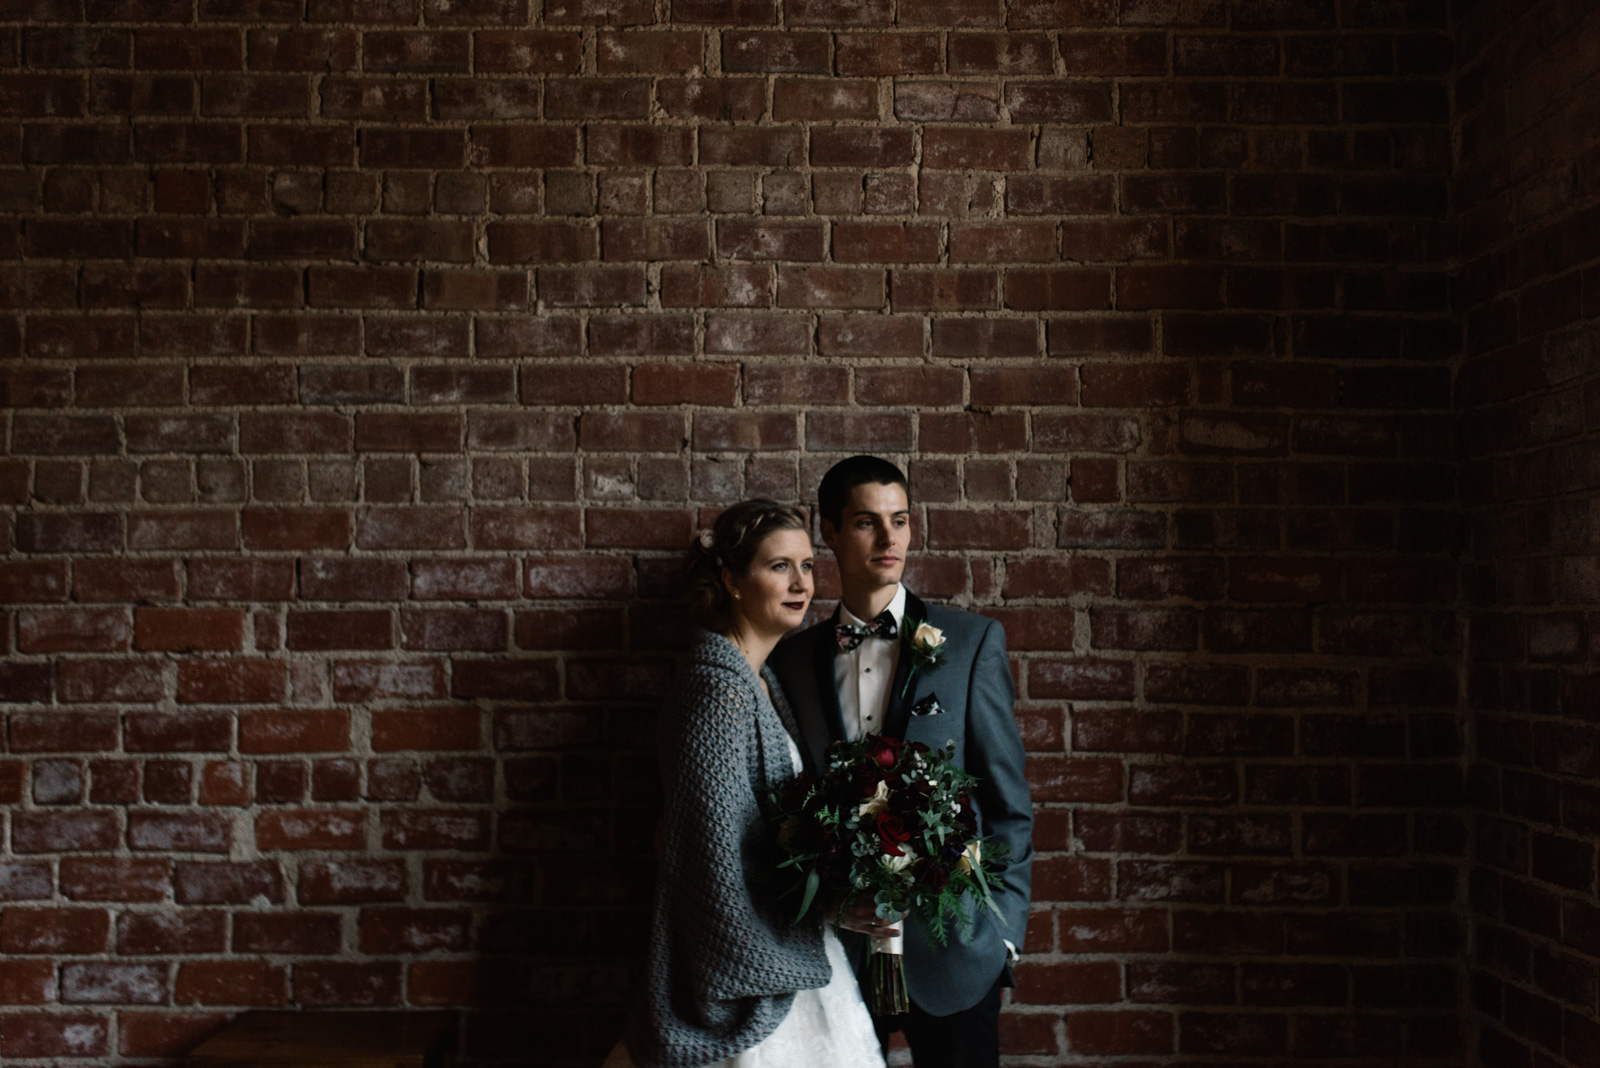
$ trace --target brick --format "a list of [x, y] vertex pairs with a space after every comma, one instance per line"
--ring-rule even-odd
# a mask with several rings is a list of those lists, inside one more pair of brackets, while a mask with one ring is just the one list
[[589, 227], [563, 222], [530, 222], [524, 223], [502, 222], [488, 226], [489, 261], [498, 264], [533, 263], [568, 263], [598, 259], [598, 244], [596, 232]]
[[12, 603], [66, 601], [68, 592], [67, 569], [65, 563], [49, 562], [13, 562], [0, 563], [0, 600]]
[[47, 653], [77, 651], [120, 651], [129, 648], [131, 627], [125, 611], [119, 608], [66, 610], [26, 610], [18, 614], [17, 629], [17, 649], [26, 653]]
[[[699, 259], [709, 256], [710, 240], [708, 226], [701, 220], [656, 219], [646, 220], [608, 219], [603, 222], [602, 236], [603, 258], [608, 261], [675, 259]], [[626, 303], [642, 303], [642, 299], [629, 299]]]
[[686, 318], [660, 316], [640, 317], [619, 316], [615, 317], [592, 317], [590, 321], [590, 349], [594, 356], [634, 355], [688, 355], [694, 349], [693, 320]]
[[657, 82], [657, 100], [672, 118], [693, 118], [727, 121], [751, 121], [760, 118], [765, 109], [765, 92], [760, 82], [748, 79], [693, 78], [689, 79], [662, 79]]
[[284, 1005], [286, 998], [286, 968], [261, 961], [193, 961], [180, 964], [173, 990], [174, 1001], [179, 1004], [258, 1006]]
[[826, 316], [820, 320], [818, 331], [818, 351], [825, 356], [873, 355], [887, 357], [918, 357], [924, 352], [924, 325], [921, 319], [912, 317]]
[[[1247, 697], [1249, 685], [1248, 673], [1241, 668], [1171, 665], [1153, 665], [1146, 673], [1145, 692], [1148, 699], [1159, 702], [1213, 705], [1243, 704]], [[1213, 644], [1213, 635], [1208, 631], [1205, 636], [1208, 647]]]
[[710, 364], [688, 365], [658, 364], [638, 366], [633, 373], [632, 394], [635, 404], [688, 404], [726, 406], [734, 404], [738, 386], [739, 372], [736, 364]]
[[383, 820], [383, 837], [386, 848], [411, 849], [483, 849], [488, 843], [488, 820], [486, 814], [460, 810], [417, 809], [385, 813]]
[[466, 609], [438, 609], [425, 611], [405, 610], [401, 616], [401, 644], [409, 650], [452, 651], [469, 650], [495, 651], [505, 649], [507, 642], [507, 626], [504, 613], [499, 611]]
[[923, 165], [933, 169], [955, 169], [1006, 170], [1027, 168], [1029, 160], [1029, 136], [1027, 130], [934, 127], [923, 131]]
[[250, 29], [247, 33], [247, 52], [249, 65], [252, 69], [269, 70], [337, 71], [355, 69], [359, 36], [350, 30], [324, 30], [301, 28], [275, 29]]
[[877, 76], [939, 73], [944, 67], [938, 35], [930, 33], [893, 33], [889, 34], [857, 34], [839, 35], [836, 39], [836, 61], [840, 74], [848, 76]]
[[187, 752], [224, 751], [231, 746], [233, 734], [233, 718], [225, 713], [151, 713], [137, 712], [127, 716], [125, 746], [129, 752], [171, 753]]
[[935, 122], [972, 122], [993, 121], [998, 118], [1000, 95], [996, 88], [959, 82], [915, 82], [898, 84], [895, 89], [894, 105], [896, 117], [908, 121]]
[[528, 597], [570, 599], [607, 599], [626, 598], [632, 586], [632, 569], [627, 561], [611, 557], [592, 558], [532, 557], [525, 562], [525, 591]]
[[14, 960], [9, 962], [6, 975], [0, 979], [0, 1004], [12, 1005], [45, 1004], [55, 1001], [57, 997], [56, 969], [53, 961], [32, 961]]
[[382, 963], [366, 964], [330, 962], [297, 966], [294, 981], [294, 997], [298, 1004], [321, 1006], [380, 1006], [397, 1004], [399, 1000], [400, 969], [398, 964]]
[[780, 268], [778, 283], [778, 306], [789, 308], [834, 308], [879, 309], [884, 305], [885, 274], [882, 270], [820, 267], [816, 268]]
[[169, 863], [163, 860], [140, 858], [62, 858], [60, 884], [63, 895], [75, 901], [114, 901], [118, 902], [159, 901], [169, 892], [172, 880]]
[[307, 611], [291, 611], [287, 618], [285, 645], [292, 650], [368, 650], [387, 649], [393, 647], [393, 620], [388, 609], [367, 610]]
[[109, 1047], [109, 1023], [106, 1017], [88, 1014], [55, 1012], [51, 1013], [8, 1013], [6, 1033], [0, 1039], [0, 1053], [11, 1058], [91, 1057], [104, 1055]]
[[572, 32], [510, 30], [480, 30], [475, 35], [475, 60], [479, 73], [575, 73], [581, 66], [580, 34]]
[[938, 261], [940, 246], [939, 228], [932, 226], [889, 223], [839, 223], [834, 226], [832, 235], [833, 255], [836, 261], [844, 263], [854, 262], [929, 263]]
[[233, 920], [232, 942], [239, 952], [307, 955], [336, 953], [340, 944], [340, 922], [336, 914], [302, 912], [292, 914], [254, 913], [236, 913]]
[[468, 913], [464, 910], [391, 908], [362, 909], [358, 927], [360, 948], [368, 953], [421, 952], [445, 950], [460, 950], [466, 948], [469, 932]]
[[102, 513], [72, 514], [26, 515], [19, 517], [16, 536], [16, 547], [25, 553], [90, 553], [112, 551], [121, 548], [122, 536], [121, 526], [116, 516]]
[[13, 907], [0, 914], [0, 943], [7, 953], [28, 954], [48, 953], [57, 954], [82, 954], [103, 952], [109, 932], [109, 916], [104, 910], [68, 908], [23, 908]]
[[136, 608], [134, 616], [134, 646], [140, 650], [185, 652], [194, 651], [223, 651], [243, 648], [244, 614], [242, 610], [230, 609]]
[[228, 904], [281, 903], [284, 898], [284, 884], [282, 874], [277, 864], [270, 861], [181, 863], [175, 869], [175, 900], [182, 904]]
[[297, 809], [264, 811], [255, 818], [255, 830], [258, 847], [264, 850], [363, 849], [366, 835], [364, 813], [335, 810]]
[[913, 370], [887, 367], [875, 368], [862, 367], [857, 372], [856, 396], [861, 403], [872, 405], [910, 405], [920, 407], [936, 407], [962, 403], [964, 381], [960, 370], [945, 368], [921, 368]]
[[723, 70], [739, 73], [828, 73], [829, 34], [815, 32], [724, 31], [721, 41]]
[[285, 689], [287, 674], [284, 662], [260, 660], [199, 659], [181, 662], [178, 671], [178, 699], [180, 703], [271, 703], [281, 699]]
[[821, 225], [806, 223], [759, 223], [740, 220], [724, 220], [717, 225], [717, 245], [719, 254], [733, 259], [756, 260], [822, 260], [825, 237]]
[[893, 167], [910, 164], [914, 157], [914, 145], [911, 130], [902, 128], [839, 127], [817, 129], [812, 134], [810, 155], [812, 166]]
[[359, 904], [396, 901], [403, 899], [408, 882], [404, 864], [397, 860], [348, 858], [333, 860], [312, 860], [300, 864], [296, 898], [303, 904], [323, 905], [334, 904]]
[[239, 752], [249, 754], [343, 751], [349, 744], [350, 726], [348, 714], [341, 711], [251, 711], [241, 713], [239, 719]]
[[896, 270], [892, 273], [892, 302], [894, 311], [917, 310], [939, 311], [956, 310], [986, 310], [998, 307], [998, 278], [994, 272], [975, 269], [959, 269], [946, 271]]
[[233, 825], [230, 815], [209, 812], [173, 813], [162, 811], [134, 811], [129, 813], [127, 839], [129, 847], [136, 851], [171, 852], [227, 853], [232, 849]]
[[469, 518], [470, 536], [475, 547], [486, 549], [531, 549], [578, 548], [579, 526], [577, 510], [567, 508], [503, 508], [476, 507]]

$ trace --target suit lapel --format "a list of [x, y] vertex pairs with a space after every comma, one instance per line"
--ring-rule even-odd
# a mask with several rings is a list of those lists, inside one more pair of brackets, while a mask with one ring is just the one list
[[885, 716], [885, 735], [903, 739], [909, 719], [909, 708], [915, 699], [917, 686], [907, 686], [907, 681], [911, 676], [912, 656], [910, 644], [911, 634], [916, 625], [926, 621], [927, 617], [926, 605], [907, 589], [905, 610], [902, 619], [900, 642], [896, 669]]
[[844, 740], [846, 736], [843, 722], [841, 705], [834, 673], [834, 661], [837, 649], [833, 627], [837, 622], [838, 616], [837, 609], [830, 620], [817, 628], [817, 635], [813, 650], [813, 664], [819, 700], [829, 733], [829, 740]]

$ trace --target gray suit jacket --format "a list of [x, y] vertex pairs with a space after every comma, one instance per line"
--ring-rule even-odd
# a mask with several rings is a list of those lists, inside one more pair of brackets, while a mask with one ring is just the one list
[[[942, 605], [928, 605], [908, 593], [906, 620], [927, 621], [945, 633], [945, 655], [937, 667], [916, 671], [904, 701], [899, 697], [912, 657], [902, 648], [883, 733], [940, 748], [954, 741], [956, 763], [980, 778], [973, 793], [982, 835], [1006, 843], [1011, 857], [1001, 871], [1004, 887], [994, 895], [1005, 920], [999, 923], [987, 909], [979, 909], [970, 943], [952, 937], [943, 948], [915, 923], [905, 925], [906, 980], [909, 996], [922, 1010], [940, 1017], [972, 1007], [988, 992], [1008, 961], [1004, 940], [1023, 947], [1030, 899], [1032, 807], [1024, 769], [1023, 748], [1013, 715], [1014, 693], [1002, 626], [993, 620]], [[845, 735], [833, 670], [833, 619], [781, 641], [768, 661], [788, 696], [801, 732], [801, 747], [807, 770], [816, 773], [825, 767], [826, 746]], [[911, 715], [911, 708], [931, 694], [944, 711], [930, 715]], [[858, 967], [866, 949], [863, 938], [850, 946]]]

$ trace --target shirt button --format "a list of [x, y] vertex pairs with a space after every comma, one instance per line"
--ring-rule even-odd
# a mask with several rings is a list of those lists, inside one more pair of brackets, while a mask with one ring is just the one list
[[866, 673], [870, 673], [872, 669], [868, 667], [864, 669], [865, 674]]

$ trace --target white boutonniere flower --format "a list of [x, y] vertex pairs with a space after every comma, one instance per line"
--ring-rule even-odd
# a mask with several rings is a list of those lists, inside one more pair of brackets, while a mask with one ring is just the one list
[[924, 621], [906, 628], [909, 637], [907, 643], [912, 660], [900, 697], [903, 701], [908, 691], [912, 680], [919, 670], [933, 670], [942, 660], [946, 639], [941, 630]]

